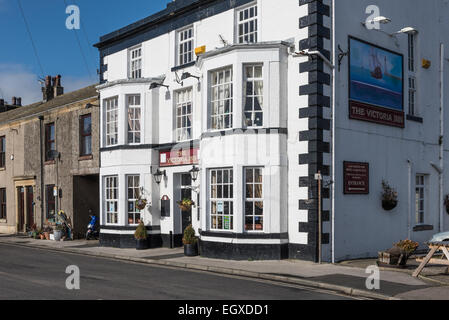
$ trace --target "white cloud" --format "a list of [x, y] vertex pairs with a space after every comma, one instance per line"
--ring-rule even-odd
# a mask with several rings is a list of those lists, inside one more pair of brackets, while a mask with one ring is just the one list
[[[22, 105], [28, 105], [42, 100], [42, 95], [41, 86], [38, 81], [38, 76], [23, 66], [22, 65], [0, 64], [0, 97], [11, 103], [12, 96], [22, 97]], [[64, 77], [64, 74], [61, 81], [64, 88], [64, 92], [66, 93], [88, 86], [94, 83], [88, 77], [84, 78], [71, 77], [71, 76]]]

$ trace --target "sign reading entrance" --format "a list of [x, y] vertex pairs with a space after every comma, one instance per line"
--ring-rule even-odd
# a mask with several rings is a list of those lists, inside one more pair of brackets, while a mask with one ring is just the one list
[[344, 162], [344, 194], [362, 194], [364, 195], [369, 194], [369, 163], [348, 162]]
[[160, 167], [180, 166], [183, 165], [191, 165], [198, 164], [198, 148], [193, 148], [189, 149], [185, 149], [165, 151], [160, 151]]

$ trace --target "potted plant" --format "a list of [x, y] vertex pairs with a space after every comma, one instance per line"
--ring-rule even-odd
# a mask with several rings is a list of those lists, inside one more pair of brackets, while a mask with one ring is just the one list
[[384, 210], [389, 211], [393, 210], [397, 206], [398, 202], [397, 198], [398, 194], [395, 189], [391, 188], [387, 182], [386, 181], [382, 181], [383, 192], [382, 193], [382, 206]]
[[52, 228], [48, 226], [46, 226], [43, 231], [43, 233], [45, 237], [46, 240], [50, 240], [50, 233], [52, 232]]
[[191, 224], [185, 229], [184, 234], [183, 240], [184, 248], [184, 252], [185, 256], [191, 257], [198, 256], [198, 239], [195, 235], [195, 231]]
[[43, 229], [39, 229], [38, 232], [38, 236], [40, 240], [44, 240], [46, 239], [44, 234]]
[[140, 222], [135, 232], [134, 236], [136, 240], [136, 249], [139, 250], [143, 250], [148, 249], [148, 243], [147, 239], [148, 237], [146, 228], [143, 222]]
[[57, 224], [54, 231], [54, 235], [55, 241], [61, 241], [63, 230], [64, 228], [62, 224], [58, 224], [58, 226]]
[[410, 257], [416, 250], [419, 246], [419, 243], [408, 240], [404, 240], [395, 244], [394, 247], [384, 252], [379, 252], [379, 258], [377, 263], [381, 266], [383, 265], [388, 266], [399, 268], [405, 268], [408, 260]]
[[196, 205], [195, 204], [191, 199], [186, 198], [181, 201], [178, 201], [177, 203], [179, 207], [182, 211], [187, 211], [191, 210], [192, 206]]

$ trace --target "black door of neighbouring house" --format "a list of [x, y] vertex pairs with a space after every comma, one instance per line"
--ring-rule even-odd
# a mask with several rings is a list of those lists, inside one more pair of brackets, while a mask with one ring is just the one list
[[[191, 175], [189, 174], [182, 174], [181, 177], [181, 201], [184, 199], [188, 199], [192, 200], [192, 192], [191, 188], [192, 184]], [[184, 230], [191, 224], [192, 224], [192, 209], [185, 211], [181, 210], [182, 222], [182, 231], [184, 234]]]

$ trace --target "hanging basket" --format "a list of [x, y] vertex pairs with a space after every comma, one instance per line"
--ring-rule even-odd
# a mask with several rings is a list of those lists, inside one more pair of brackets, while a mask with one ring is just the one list
[[189, 200], [190, 201], [184, 200], [183, 201], [179, 201], [177, 202], [178, 206], [181, 210], [182, 211], [188, 211], [192, 209], [192, 205], [193, 206], [196, 204], [193, 201]]
[[146, 208], [147, 204], [147, 200], [145, 199], [138, 199], [135, 204], [136, 208], [139, 210], [144, 210]]
[[382, 202], [382, 206], [385, 211], [390, 211], [396, 208], [398, 203], [398, 201], [396, 200], [383, 200]]

